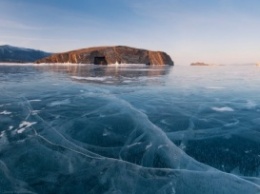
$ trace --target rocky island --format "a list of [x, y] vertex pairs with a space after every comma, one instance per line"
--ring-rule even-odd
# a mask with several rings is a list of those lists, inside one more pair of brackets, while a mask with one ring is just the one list
[[191, 66], [212, 66], [212, 64], [208, 64], [203, 62], [194, 62], [196, 63], [191, 63]]
[[142, 49], [135, 48], [124, 46], [107, 46], [105, 47], [96, 47], [80, 49], [62, 53], [58, 53], [42, 59], [36, 61], [36, 63], [68, 63], [91, 64], [102, 65], [115, 64], [135, 64], [158, 65], [174, 65], [174, 63], [169, 55], [164, 52], [160, 51], [153, 51]]

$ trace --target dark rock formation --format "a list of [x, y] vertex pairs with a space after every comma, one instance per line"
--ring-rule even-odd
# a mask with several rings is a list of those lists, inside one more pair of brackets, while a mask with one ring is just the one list
[[164, 52], [158, 51], [152, 51], [141, 49], [134, 48], [123, 46], [116, 46], [112, 47], [98, 47], [88, 48], [61, 53], [50, 56], [36, 61], [36, 63], [71, 63], [94, 64], [99, 64], [103, 65], [119, 63], [128, 64], [136, 64], [159, 65], [172, 65], [174, 64], [169, 55]]
[[8, 45], [2, 45], [4, 46], [0, 46], [0, 62], [15, 62], [22, 63], [29, 62], [33, 62], [40, 59], [51, 55], [51, 53], [47, 53], [42, 51], [25, 48], [16, 47]]

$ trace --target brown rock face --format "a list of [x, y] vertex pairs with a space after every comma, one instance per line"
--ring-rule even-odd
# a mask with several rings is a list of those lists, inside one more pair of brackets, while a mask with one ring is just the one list
[[116, 46], [114, 47], [96, 47], [77, 50], [72, 51], [63, 53], [56, 54], [36, 61], [36, 63], [71, 63], [92, 64], [96, 64], [103, 65], [119, 63], [128, 64], [136, 64], [159, 65], [175, 65], [169, 55], [164, 52], [158, 51], [152, 51], [141, 49], [134, 48], [123, 46]]

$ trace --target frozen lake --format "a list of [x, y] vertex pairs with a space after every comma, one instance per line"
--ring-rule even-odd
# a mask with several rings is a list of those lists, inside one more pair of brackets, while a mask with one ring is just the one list
[[135, 65], [110, 66], [78, 65], [38, 65], [0, 64], [0, 193], [122, 193], [145, 194], [143, 193], [174, 194], [260, 194], [260, 68], [255, 66], [226, 66], [196, 67], [188, 66], [162, 67]]

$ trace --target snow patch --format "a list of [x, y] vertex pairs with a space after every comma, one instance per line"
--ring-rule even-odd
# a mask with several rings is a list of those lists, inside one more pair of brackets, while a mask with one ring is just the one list
[[38, 122], [31, 122], [23, 121], [19, 126], [19, 130], [18, 128], [17, 133], [19, 133], [19, 134], [24, 132], [25, 130], [33, 125], [34, 125]]
[[0, 115], [8, 115], [12, 114], [12, 112], [6, 111], [7, 110], [0, 112]]
[[64, 99], [66, 100], [59, 101], [55, 101], [48, 104], [48, 106], [52, 107], [57, 106], [69, 104], [72, 102], [68, 99]]
[[75, 76], [71, 76], [71, 78], [79, 80], [95, 81], [105, 81], [107, 79], [112, 78], [110, 76], [100, 77], [85, 77]]
[[145, 149], [147, 150], [148, 149], [151, 147], [152, 147], [153, 144], [151, 143], [147, 145]]
[[34, 100], [29, 100], [29, 102], [39, 102], [43, 100], [38, 99], [32, 99]]
[[32, 115], [36, 115], [41, 111], [39, 110], [32, 110], [31, 113]]
[[246, 104], [246, 108], [248, 109], [252, 109], [256, 108], [257, 105], [256, 102], [249, 100], [248, 100]]
[[212, 107], [212, 110], [219, 112], [232, 112], [235, 110], [233, 108], [229, 107]]

